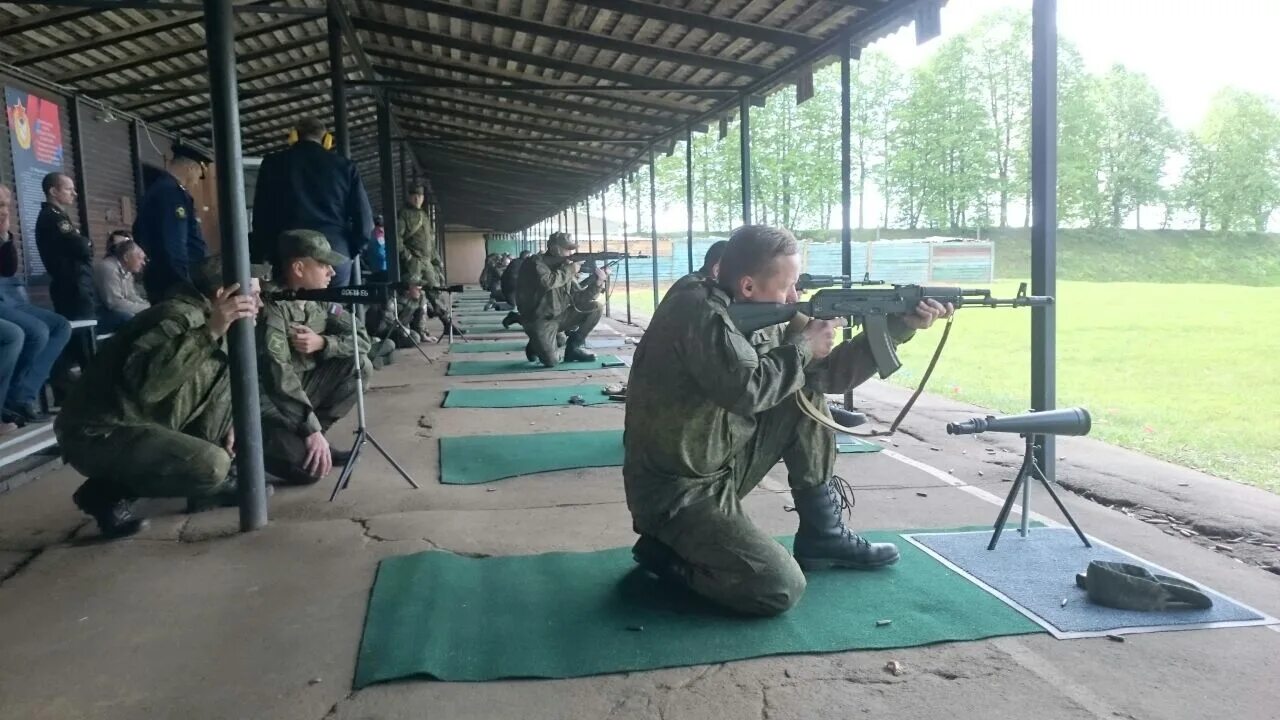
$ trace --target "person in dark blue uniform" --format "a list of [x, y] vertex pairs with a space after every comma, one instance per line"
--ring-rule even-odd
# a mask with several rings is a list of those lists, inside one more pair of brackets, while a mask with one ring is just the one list
[[[264, 156], [258, 174], [254, 199], [253, 225], [250, 240], [250, 256], [254, 263], [270, 262], [278, 271], [283, 265], [276, 256], [276, 240], [287, 230], [304, 229], [317, 231], [325, 235], [333, 251], [349, 258], [359, 257], [373, 232], [373, 217], [366, 191], [354, 163], [340, 154], [323, 147], [327, 132], [324, 123], [314, 118], [304, 118], [297, 125], [298, 141], [287, 149]], [[348, 261], [336, 267], [331, 287], [350, 285], [352, 263]]]
[[190, 279], [190, 267], [203, 261], [207, 254], [207, 246], [202, 236], [194, 201], [189, 189], [205, 176], [205, 169], [211, 158], [189, 145], [174, 143], [173, 155], [166, 172], [161, 173], [146, 189], [133, 227], [134, 239], [147, 255], [150, 262], [142, 280], [150, 302], [156, 304], [162, 301], [174, 287]]

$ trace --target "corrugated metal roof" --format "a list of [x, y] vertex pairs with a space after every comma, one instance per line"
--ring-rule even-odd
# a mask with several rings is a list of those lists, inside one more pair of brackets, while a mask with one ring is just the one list
[[[909, 21], [918, 6], [939, 0], [345, 0], [334, 4], [347, 37], [344, 48], [353, 157], [366, 157], [376, 149], [376, 105], [384, 97], [393, 104], [396, 139], [407, 141], [448, 221], [516, 231], [596, 189], [647, 157], [647, 149], [683, 137], [684, 129], [732, 112], [742, 91], [761, 95], [834, 52], [843, 34], [861, 45]], [[0, 62], [107, 103], [166, 130], [207, 145], [212, 144], [201, 4], [176, 0], [63, 0], [45, 3], [0, 3]], [[297, 117], [313, 115], [332, 122], [325, 0], [236, 0], [237, 48], [244, 154], [260, 154], [280, 146]]]

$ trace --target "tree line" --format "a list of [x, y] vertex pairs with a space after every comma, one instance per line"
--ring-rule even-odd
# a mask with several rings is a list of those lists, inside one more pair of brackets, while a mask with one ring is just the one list
[[[967, 228], [1025, 226], [1030, 224], [1030, 176], [1031, 20], [1028, 12], [1005, 10], [986, 17], [969, 31], [945, 41], [928, 61], [906, 71], [880, 52], [866, 51], [851, 67], [852, 220], [856, 227]], [[1170, 123], [1160, 94], [1145, 76], [1117, 64], [1101, 75], [1087, 72], [1079, 52], [1069, 40], [1061, 38], [1058, 53], [1058, 215], [1062, 225], [1102, 228], [1170, 226], [1178, 212], [1188, 212], [1202, 230], [1263, 231], [1280, 201], [1280, 111], [1272, 97], [1225, 87], [1213, 99], [1199, 127], [1184, 133]], [[751, 113], [752, 189], [755, 221], [802, 229], [828, 229], [840, 219], [840, 70], [838, 62], [814, 73], [814, 96], [797, 105], [791, 92], [776, 92]], [[735, 122], [723, 139], [715, 131], [693, 136], [695, 226], [707, 232], [741, 223], [740, 138]], [[655, 172], [659, 204], [682, 207], [686, 197], [683, 143], [672, 156], [659, 156]], [[647, 171], [636, 175], [632, 203], [648, 203]], [[878, 207], [868, 207], [870, 185], [877, 189]], [[1142, 215], [1150, 207], [1164, 210], [1158, 219]]]

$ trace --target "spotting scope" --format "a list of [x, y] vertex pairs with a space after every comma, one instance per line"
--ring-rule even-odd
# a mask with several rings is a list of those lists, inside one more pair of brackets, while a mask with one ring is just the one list
[[953, 435], [964, 435], [988, 432], [999, 432], [1026, 435], [1051, 435], [1080, 436], [1087, 435], [1091, 428], [1091, 417], [1085, 408], [1065, 408], [1000, 417], [990, 416], [983, 418], [975, 418], [962, 422], [947, 424], [947, 433]]

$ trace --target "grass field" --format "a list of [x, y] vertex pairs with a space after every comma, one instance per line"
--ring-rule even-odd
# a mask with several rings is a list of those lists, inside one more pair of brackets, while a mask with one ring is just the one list
[[[1094, 415], [1092, 437], [1227, 478], [1280, 493], [1280, 384], [1275, 377], [1280, 364], [1280, 334], [1273, 319], [1280, 314], [1280, 288], [1225, 285], [1065, 281], [1058, 284], [1058, 406], [1084, 406]], [[930, 383], [929, 391], [1007, 413], [1026, 412], [1029, 395], [1029, 311], [1002, 309], [969, 309], [958, 314], [946, 349]], [[929, 331], [899, 349], [904, 366], [891, 380], [899, 385], [915, 386], [933, 351], [940, 331]], [[652, 306], [651, 290], [632, 289], [633, 312], [648, 314]], [[1000, 281], [993, 288], [1004, 296], [1015, 292], [1017, 282]], [[625, 298], [620, 291], [613, 294], [613, 315], [620, 318]]]

